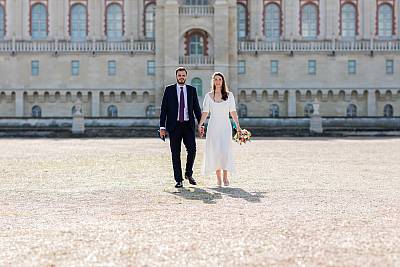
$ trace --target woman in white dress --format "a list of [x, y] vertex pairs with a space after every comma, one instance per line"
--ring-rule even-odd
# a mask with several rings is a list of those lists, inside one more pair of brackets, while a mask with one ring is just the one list
[[201, 169], [203, 175], [209, 175], [215, 172], [217, 179], [217, 185], [221, 187], [222, 177], [223, 172], [223, 181], [225, 186], [229, 186], [228, 171], [234, 174], [235, 170], [234, 159], [232, 149], [232, 127], [229, 117], [229, 113], [236, 124], [236, 128], [239, 132], [241, 129], [239, 123], [235, 105], [235, 101], [233, 93], [229, 92], [223, 74], [219, 72], [215, 72], [212, 77], [212, 87], [211, 91], [205, 95], [203, 105], [202, 116], [198, 128], [200, 136], [203, 136], [204, 132], [204, 128], [202, 126], [210, 112], [210, 118], [208, 124], [205, 149], [202, 170]]

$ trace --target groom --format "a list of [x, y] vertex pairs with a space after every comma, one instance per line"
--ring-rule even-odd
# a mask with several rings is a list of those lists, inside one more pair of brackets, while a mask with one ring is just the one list
[[192, 176], [193, 172], [193, 166], [196, 154], [195, 131], [195, 119], [199, 122], [201, 118], [201, 111], [198, 100], [196, 88], [186, 84], [187, 71], [184, 67], [180, 67], [175, 70], [177, 83], [166, 87], [164, 93], [162, 101], [160, 117], [160, 137], [165, 138], [167, 130], [170, 138], [170, 146], [172, 157], [174, 176], [176, 183], [175, 187], [179, 188], [183, 187], [183, 181], [180, 156], [181, 152], [181, 147], [182, 139], [187, 151], [187, 159], [185, 173], [185, 177], [191, 185], [196, 185], [196, 182]]

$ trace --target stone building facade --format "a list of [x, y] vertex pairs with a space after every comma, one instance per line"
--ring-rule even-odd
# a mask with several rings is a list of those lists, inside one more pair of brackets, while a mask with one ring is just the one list
[[71, 117], [78, 98], [82, 104], [82, 113], [87, 117], [152, 117], [158, 114], [164, 87], [175, 82], [175, 67], [182, 65], [189, 70], [188, 82], [197, 87], [200, 101], [209, 89], [211, 75], [215, 71], [224, 72], [230, 89], [235, 93], [240, 117], [305, 117], [313, 112], [312, 102], [319, 101], [321, 116], [400, 116], [400, 0], [168, 0], [0, 0], [0, 117]]

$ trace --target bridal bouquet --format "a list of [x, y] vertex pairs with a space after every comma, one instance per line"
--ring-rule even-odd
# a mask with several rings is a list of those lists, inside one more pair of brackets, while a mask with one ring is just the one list
[[236, 131], [236, 133], [233, 138], [233, 140], [241, 145], [242, 144], [247, 143], [245, 142], [250, 142], [251, 136], [251, 132], [245, 129], [241, 129], [240, 131]]

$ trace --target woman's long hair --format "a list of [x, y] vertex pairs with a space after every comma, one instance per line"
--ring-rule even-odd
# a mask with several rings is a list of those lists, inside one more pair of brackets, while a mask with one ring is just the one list
[[221, 90], [222, 96], [223, 101], [226, 101], [228, 98], [228, 92], [229, 92], [228, 88], [226, 84], [224, 75], [220, 72], [216, 72], [212, 75], [211, 86], [211, 93], [212, 91], [215, 99], [215, 89], [216, 87], [214, 82], [214, 78], [217, 76], [221, 77], [222, 79], [222, 86]]

